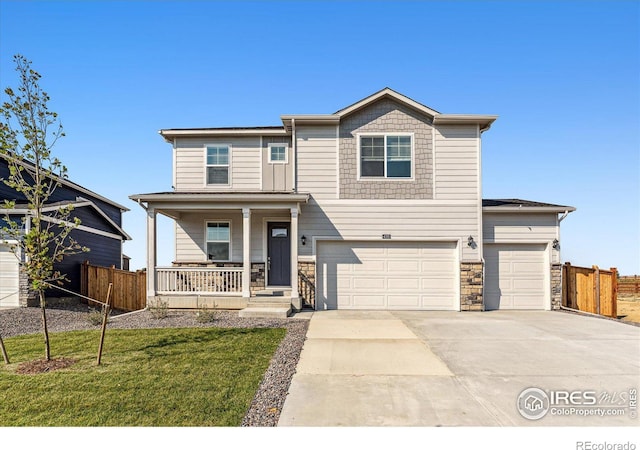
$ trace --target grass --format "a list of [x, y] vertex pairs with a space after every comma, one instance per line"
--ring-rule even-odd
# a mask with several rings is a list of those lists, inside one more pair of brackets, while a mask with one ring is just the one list
[[12, 365], [0, 365], [0, 391], [4, 395], [0, 404], [0, 426], [240, 426], [273, 354], [285, 334], [285, 329], [184, 329], [109, 330], [106, 335], [101, 366], [95, 365], [100, 332], [86, 331], [51, 333], [51, 351], [53, 357], [66, 357], [76, 359], [78, 363], [66, 369], [37, 375], [20, 375], [15, 372], [19, 363], [41, 358], [43, 343], [40, 335], [22, 336], [4, 339]]

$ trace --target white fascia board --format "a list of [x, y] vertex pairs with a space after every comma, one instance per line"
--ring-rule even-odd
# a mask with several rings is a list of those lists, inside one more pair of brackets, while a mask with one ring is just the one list
[[167, 202], [183, 202], [187, 203], [196, 202], [210, 202], [227, 203], [238, 202], [261, 203], [279, 202], [282, 203], [292, 203], [307, 202], [309, 198], [309, 194], [305, 193], [291, 194], [270, 194], [266, 195], [262, 194], [257, 195], [249, 193], [244, 194], [222, 193], [213, 193], [193, 194], [187, 193], [183, 194], [177, 193], [171, 193], [167, 194], [142, 194], [128, 197], [135, 201], [160, 203]]
[[537, 207], [531, 206], [527, 207], [525, 206], [521, 207], [517, 206], [491, 206], [487, 207], [483, 207], [483, 211], [489, 213], [557, 213], [572, 212], [577, 209], [574, 207]]
[[433, 122], [435, 125], [444, 124], [477, 124], [481, 127], [479, 131], [485, 131], [490, 128], [491, 124], [499, 117], [496, 115], [484, 115], [462, 114], [439, 114], [434, 117]]
[[241, 128], [233, 129], [225, 129], [222, 128], [218, 129], [170, 129], [160, 130], [159, 133], [168, 143], [172, 143], [174, 138], [183, 137], [206, 137], [229, 136], [287, 136], [288, 134], [285, 128], [255, 128], [245, 129]]

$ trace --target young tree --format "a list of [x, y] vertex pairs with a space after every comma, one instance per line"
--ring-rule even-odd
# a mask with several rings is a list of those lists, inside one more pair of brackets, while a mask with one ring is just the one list
[[[50, 153], [58, 139], [65, 135], [56, 113], [48, 110], [47, 103], [50, 98], [39, 86], [40, 75], [31, 68], [31, 62], [19, 54], [13, 58], [19, 78], [17, 92], [10, 88], [5, 89], [8, 100], [0, 105], [0, 155], [8, 161], [10, 175], [1, 181], [17, 192], [16, 200], [5, 200], [3, 208], [9, 211], [4, 217], [6, 224], [2, 229], [0, 237], [17, 243], [10, 246], [22, 263], [22, 268], [28, 276], [32, 290], [37, 293], [40, 304], [46, 361], [51, 359], [46, 313], [45, 291], [49, 283], [64, 281], [65, 276], [54, 269], [54, 263], [62, 260], [65, 256], [89, 250], [82, 247], [72, 238], [71, 233], [80, 223], [79, 218], [71, 218], [72, 205], [61, 203], [48, 204], [48, 200], [59, 185], [61, 179], [67, 178], [67, 168]], [[29, 212], [18, 219], [9, 213], [18, 205]]]

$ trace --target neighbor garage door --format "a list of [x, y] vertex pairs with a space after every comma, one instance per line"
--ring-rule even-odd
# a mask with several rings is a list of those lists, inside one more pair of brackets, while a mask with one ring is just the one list
[[458, 303], [457, 289], [459, 268], [455, 243], [425, 242], [374, 242], [352, 241], [319, 241], [317, 249], [317, 309], [425, 310], [458, 310]]
[[484, 248], [486, 281], [484, 293], [485, 299], [485, 308], [489, 310], [502, 309], [544, 309], [548, 302], [547, 274], [549, 270], [545, 256], [545, 244], [485, 244]]
[[19, 306], [19, 295], [18, 260], [7, 245], [0, 244], [0, 306]]

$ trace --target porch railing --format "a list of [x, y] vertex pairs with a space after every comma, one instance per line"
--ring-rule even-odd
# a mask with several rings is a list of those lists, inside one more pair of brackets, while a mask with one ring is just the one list
[[298, 271], [298, 287], [299, 295], [303, 302], [303, 307], [308, 308], [315, 309], [315, 285], [302, 271]]
[[229, 295], [242, 296], [242, 267], [208, 268], [184, 267], [156, 267], [157, 282], [156, 293], [165, 295], [172, 294], [204, 294]]

